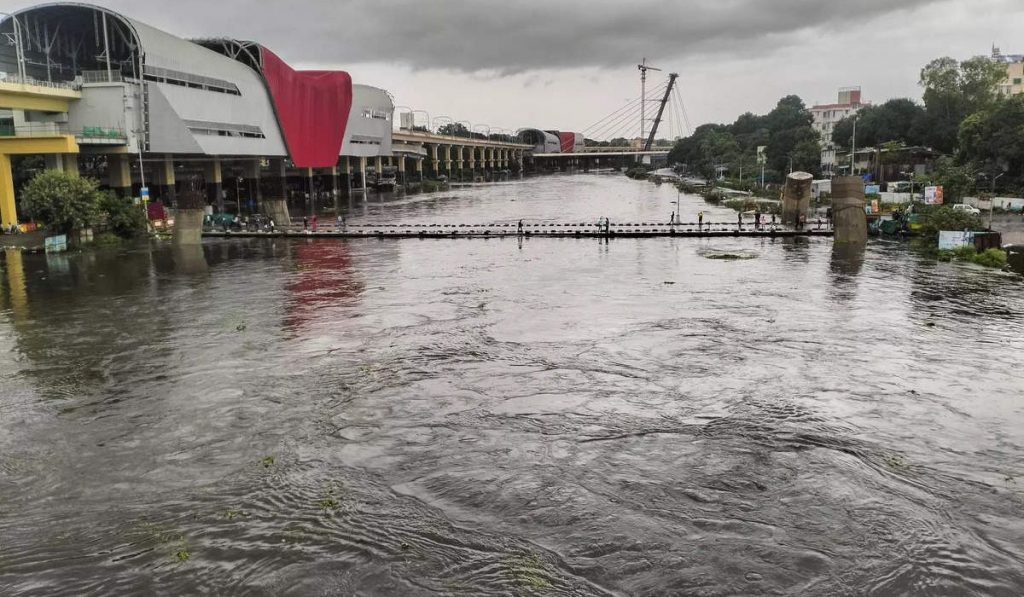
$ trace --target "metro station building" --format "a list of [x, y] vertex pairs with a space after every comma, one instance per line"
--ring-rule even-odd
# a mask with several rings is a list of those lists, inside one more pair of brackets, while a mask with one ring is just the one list
[[[334, 201], [342, 188], [365, 188], [368, 170], [393, 165], [403, 179], [407, 170], [422, 173], [423, 160], [433, 155], [433, 166], [438, 167], [438, 148], [412, 138], [393, 145], [393, 100], [385, 89], [353, 83], [347, 71], [297, 71], [269, 49], [255, 42], [229, 39], [185, 40], [105, 8], [78, 3], [62, 2], [31, 7], [6, 16], [0, 22], [0, 218], [6, 226], [16, 219], [10, 155], [45, 154], [48, 167], [74, 171], [99, 179], [106, 186], [124, 195], [139, 196], [144, 185], [152, 198], [174, 206], [182, 192], [200, 190], [213, 211], [260, 211], [276, 218], [315, 211], [318, 202]], [[480, 149], [478, 164], [498, 167], [511, 156], [495, 147]]]

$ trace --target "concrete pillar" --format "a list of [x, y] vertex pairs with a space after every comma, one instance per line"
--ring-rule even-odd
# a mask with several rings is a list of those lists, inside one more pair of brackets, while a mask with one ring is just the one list
[[6, 154], [0, 154], [0, 223], [6, 230], [13, 224], [18, 223], [14, 190], [13, 177], [10, 156]]
[[399, 183], [403, 185], [406, 183], [406, 159], [404, 155], [400, 155], [402, 156], [397, 157], [398, 163], [398, 173]]
[[74, 176], [78, 176], [80, 173], [78, 159], [78, 154], [63, 154], [63, 166], [65, 172]]
[[806, 172], [792, 172], [787, 177], [783, 195], [782, 212], [782, 225], [796, 226], [801, 215], [806, 215], [809, 208], [813, 176]]
[[174, 245], [199, 245], [202, 241], [202, 224], [205, 214], [203, 209], [194, 209], [180, 209], [176, 210], [174, 227], [172, 235], [172, 240]]
[[222, 171], [220, 159], [215, 157], [208, 160], [203, 163], [204, 171], [204, 178], [206, 185], [206, 191], [207, 201], [216, 206], [215, 209], [218, 213], [224, 213], [225, 209], [222, 187]]
[[283, 227], [290, 225], [290, 216], [287, 204], [287, 185], [285, 160], [281, 158], [271, 158], [269, 169], [265, 178], [261, 178], [263, 192], [262, 211], [275, 222], [276, 226]]
[[251, 199], [255, 200], [255, 211], [262, 213], [263, 209], [263, 197], [261, 179], [261, 165], [259, 159], [246, 161], [243, 167], [243, 177]]
[[123, 197], [131, 197], [131, 186], [130, 157], [126, 154], [113, 154], [107, 156], [107, 184], [114, 192]]
[[419, 181], [422, 182], [423, 180], [423, 158], [418, 158], [415, 162], [415, 169], [418, 175]]
[[366, 181], [367, 157], [359, 157], [359, 174], [360, 188], [366, 191]]
[[375, 171], [377, 176], [379, 177], [383, 169], [382, 158], [381, 156], [377, 156], [375, 160]]
[[456, 146], [457, 166], [457, 171], [461, 172], [465, 168], [464, 157], [464, 146]]
[[856, 176], [847, 176], [832, 178], [832, 202], [835, 246], [848, 245], [865, 245], [867, 238], [867, 228], [866, 215], [864, 209], [865, 203], [863, 178]]
[[336, 211], [339, 207], [339, 198], [340, 194], [339, 192], [338, 169], [337, 166], [327, 169], [326, 173], [327, 179], [327, 189], [330, 195], [330, 199]]
[[341, 171], [345, 179], [345, 184], [344, 186], [346, 195], [350, 195], [352, 188], [352, 180], [353, 176], [352, 166], [349, 157], [342, 157], [340, 162], [341, 166]]
[[445, 170], [447, 171], [449, 178], [451, 178], [452, 172], [452, 158], [451, 153], [452, 145], [444, 145], [444, 154]]
[[431, 163], [434, 176], [436, 177], [440, 170], [439, 166], [438, 149], [438, 145], [434, 144], [435, 145], [431, 145]]
[[48, 170], [54, 170], [62, 172], [64, 171], [64, 159], [62, 154], [47, 154], [44, 156], [45, 164], [45, 168]]
[[156, 166], [155, 171], [154, 187], [157, 195], [162, 198], [164, 204], [170, 206], [175, 205], [177, 197], [176, 190], [176, 182], [173, 158], [167, 154]]

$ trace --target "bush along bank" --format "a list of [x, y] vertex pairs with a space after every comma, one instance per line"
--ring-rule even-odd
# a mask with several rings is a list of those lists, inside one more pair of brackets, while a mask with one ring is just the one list
[[990, 248], [978, 253], [973, 246], [965, 246], [952, 250], [943, 250], [939, 251], [937, 257], [939, 261], [946, 262], [957, 261], [973, 263], [987, 267], [1001, 269], [1007, 267], [1007, 254], [1005, 250], [994, 248]]

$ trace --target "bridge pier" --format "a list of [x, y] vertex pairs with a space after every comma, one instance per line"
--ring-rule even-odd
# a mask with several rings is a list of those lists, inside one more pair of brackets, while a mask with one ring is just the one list
[[107, 154], [107, 181], [108, 187], [121, 197], [130, 197], [132, 184], [131, 180], [130, 163], [130, 157], [126, 154]]
[[787, 177], [784, 190], [782, 206], [782, 221], [783, 225], [795, 226], [799, 223], [800, 215], [806, 216], [810, 203], [811, 194], [812, 174], [805, 172], [792, 172]]
[[839, 246], [858, 246], [866, 244], [867, 232], [863, 178], [856, 176], [835, 177], [832, 182], [833, 196], [833, 213], [834, 245]]

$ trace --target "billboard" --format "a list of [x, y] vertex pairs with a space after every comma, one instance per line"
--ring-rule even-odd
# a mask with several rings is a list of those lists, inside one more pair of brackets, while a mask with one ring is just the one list
[[757, 164], [762, 165], [766, 164], [767, 159], [766, 152], [767, 146], [757, 146]]
[[414, 117], [414, 113], [410, 112], [401, 112], [400, 115], [400, 129], [407, 130], [411, 130], [415, 127]]
[[943, 204], [943, 186], [926, 186], [924, 193], [924, 203], [931, 205], [939, 205]]

